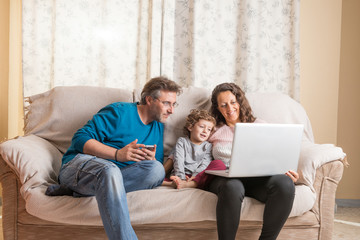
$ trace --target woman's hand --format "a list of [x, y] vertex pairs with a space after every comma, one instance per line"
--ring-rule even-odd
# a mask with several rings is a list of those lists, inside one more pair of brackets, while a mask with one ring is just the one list
[[299, 178], [299, 174], [296, 172], [292, 170], [290, 170], [284, 174], [288, 176], [292, 179], [292, 180], [295, 184], [297, 182]]

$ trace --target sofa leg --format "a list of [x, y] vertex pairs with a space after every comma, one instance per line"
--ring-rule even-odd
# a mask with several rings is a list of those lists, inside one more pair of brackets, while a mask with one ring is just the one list
[[335, 195], [336, 189], [338, 185], [338, 182], [330, 178], [326, 177], [324, 177], [321, 188], [320, 197], [319, 201], [323, 204], [320, 205], [323, 206], [319, 210], [320, 221], [319, 240], [327, 240], [332, 239], [333, 230], [334, 224], [334, 219], [335, 201], [329, 201], [329, 199], [335, 199]]

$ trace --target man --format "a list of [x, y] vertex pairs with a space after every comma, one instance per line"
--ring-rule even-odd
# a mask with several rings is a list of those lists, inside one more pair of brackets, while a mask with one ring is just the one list
[[[161, 185], [165, 175], [164, 169], [162, 165], [163, 157], [163, 137], [164, 123], [173, 112], [176, 105], [176, 96], [181, 92], [181, 88], [174, 82], [164, 77], [157, 77], [147, 82], [142, 90], [140, 103], [131, 103], [119, 102], [108, 105], [102, 109], [83, 127], [76, 132], [72, 140], [71, 146], [63, 156], [59, 179], [61, 185], [73, 191], [74, 196], [95, 196], [106, 233], [109, 239], [117, 240], [122, 239], [138, 239], [131, 225], [127, 203], [126, 194], [128, 192], [144, 189], [150, 189]], [[155, 145], [148, 149], [144, 145]]]

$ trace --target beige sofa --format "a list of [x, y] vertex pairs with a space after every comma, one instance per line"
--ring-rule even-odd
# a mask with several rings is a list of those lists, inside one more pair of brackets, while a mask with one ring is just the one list
[[[116, 101], [139, 101], [140, 90], [129, 91], [122, 89], [78, 86], [74, 87], [57, 87], [47, 92], [27, 98], [25, 126], [25, 136], [3, 142], [0, 146], [0, 179], [3, 190], [3, 232], [5, 240], [14, 239], [106, 239], [96, 203], [95, 197], [74, 198], [70, 196], [49, 197], [44, 194], [47, 186], [57, 181], [57, 175], [61, 165], [61, 156], [70, 144], [71, 138], [75, 131], [86, 123], [101, 107]], [[296, 194], [293, 208], [289, 218], [280, 234], [279, 239], [331, 239], [333, 224], [335, 197], [336, 188], [342, 176], [346, 156], [342, 149], [331, 144], [315, 144], [310, 122], [302, 106], [287, 96], [281, 94], [249, 93], [247, 96], [257, 117], [273, 123], [304, 123], [304, 132], [298, 168], [300, 178], [296, 186]], [[139, 239], [216, 239], [215, 209], [217, 198], [214, 194], [198, 189], [186, 189], [180, 190], [161, 187], [156, 189], [133, 192], [127, 194], [131, 221]], [[176, 140], [181, 134], [185, 117], [192, 108], [210, 108], [210, 91], [201, 88], [189, 87], [178, 98], [179, 106], [168, 120], [165, 127], [164, 146], [165, 154], [169, 153]], [[264, 204], [250, 198], [245, 197], [237, 239], [257, 239], [261, 229], [261, 222]]]

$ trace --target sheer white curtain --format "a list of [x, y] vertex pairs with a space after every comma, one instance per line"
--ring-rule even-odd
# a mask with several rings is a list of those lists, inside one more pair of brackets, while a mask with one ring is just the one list
[[260, 91], [267, 92], [283, 92], [299, 100], [299, 0], [234, 0], [230, 1], [218, 0], [176, 0], [172, 1], [162, 0], [93, 0], [89, 1], [81, 0], [23, 0], [23, 75], [25, 96], [42, 92], [59, 85], [87, 85], [116, 87], [132, 89], [142, 86], [149, 78], [159, 75], [165, 75], [185, 86], [197, 86], [211, 89], [220, 82], [236, 82], [248, 92]]
[[24, 97], [45, 91], [55, 86], [64, 85], [82, 85], [114, 87], [131, 89], [142, 86], [150, 76], [160, 75], [158, 63], [160, 62], [161, 1], [139, 0], [135, 1], [121, 0], [63, 0], [23, 0], [23, 67]]
[[165, 22], [170, 22], [164, 26], [163, 57], [163, 73], [177, 80], [184, 86], [193, 85], [212, 89], [217, 84], [223, 82], [236, 82], [247, 92], [281, 92], [299, 100], [299, 74], [300, 70], [299, 57], [299, 12], [300, 4], [299, 0], [241, 0], [236, 1], [208, 0], [197, 1], [179, 0], [177, 1], [165, 1]]

